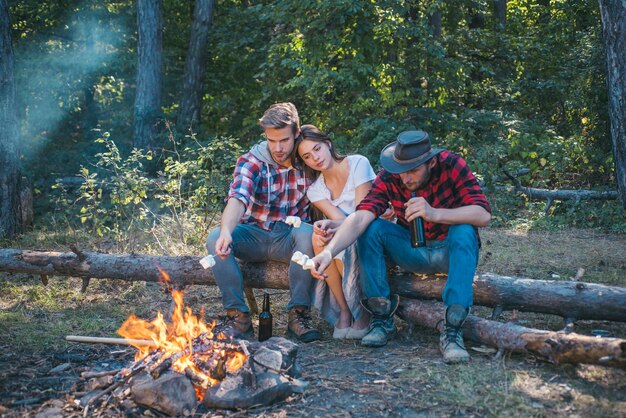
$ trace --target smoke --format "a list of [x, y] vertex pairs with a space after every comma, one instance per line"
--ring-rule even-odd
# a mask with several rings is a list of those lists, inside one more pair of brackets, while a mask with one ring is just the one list
[[[121, 45], [130, 37], [127, 35], [128, 13], [111, 13], [104, 6], [85, 3], [73, 8], [74, 12], [53, 27], [44, 29], [36, 28], [39, 32], [27, 37], [23, 40], [14, 40], [14, 44], [19, 111], [22, 122], [22, 154], [27, 161], [38, 154], [68, 117], [84, 110], [85, 102], [85, 89], [91, 89], [101, 78], [112, 75], [117, 69], [117, 62]], [[80, 127], [86, 130], [94, 127]], [[55, 142], [63, 139], [55, 137]]]

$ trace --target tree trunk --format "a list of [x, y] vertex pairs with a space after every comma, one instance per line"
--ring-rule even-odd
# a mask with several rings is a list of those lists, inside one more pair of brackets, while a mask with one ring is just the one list
[[161, 112], [162, 80], [162, 37], [163, 31], [162, 0], [137, 0], [138, 42], [138, 61], [136, 94], [134, 110], [134, 131], [133, 144], [135, 148], [152, 149], [157, 133], [157, 125]]
[[429, 7], [428, 16], [428, 20], [433, 36], [440, 39], [442, 32], [442, 10], [440, 4], [437, 2], [433, 2]]
[[187, 129], [193, 129], [195, 125], [199, 124], [202, 106], [202, 98], [204, 91], [204, 80], [205, 60], [207, 53], [208, 34], [212, 23], [213, 14], [214, 0], [196, 0], [193, 17], [193, 21], [190, 36], [189, 46], [186, 58], [182, 92], [180, 102], [180, 107], [177, 120], [178, 126]]
[[[211, 269], [204, 270], [199, 263], [200, 257], [183, 256], [119, 255], [75, 251], [75, 253], [46, 252], [14, 249], [0, 249], [0, 271], [36, 274], [47, 280], [47, 276], [57, 275], [87, 278], [105, 278], [132, 281], [158, 282], [161, 278], [159, 267], [169, 275], [172, 284], [178, 287], [194, 284], [215, 284]], [[558, 315], [568, 319], [594, 319], [626, 322], [626, 289], [583, 282], [565, 282], [523, 279], [482, 273], [474, 280], [474, 303], [479, 305]], [[390, 281], [393, 291], [405, 297], [424, 299], [440, 299], [447, 275], [418, 275], [406, 273], [392, 275]], [[288, 289], [287, 265], [276, 262], [262, 263], [240, 263], [247, 287], [259, 288]]]
[[21, 187], [21, 173], [18, 150], [19, 132], [19, 127], [16, 109], [16, 89], [14, 75], [14, 56], [11, 39], [9, 5], [7, 0], [0, 0], [0, 238], [9, 238], [22, 231], [22, 215], [20, 199]]
[[[557, 332], [528, 328], [509, 323], [505, 323], [483, 319], [470, 315], [463, 326], [464, 337], [471, 340], [507, 351], [535, 354], [555, 364], [568, 363], [576, 364], [581, 363], [608, 366], [626, 369], [626, 340], [615, 338], [600, 338], [572, 333]], [[409, 322], [436, 329], [441, 332], [443, 324], [444, 308], [440, 303], [436, 303], [414, 300], [402, 299], [401, 303], [397, 312], [400, 317]]]
[[504, 32], [506, 28], [506, 20], [507, 0], [494, 0], [493, 6], [494, 6], [495, 29], [499, 32]]
[[611, 133], [615, 166], [615, 174], [622, 205], [626, 210], [626, 4], [619, 0], [599, 0], [607, 66], [607, 76], [609, 107], [609, 115], [611, 126]]
[[[626, 322], [626, 288], [575, 281], [557, 281], [526, 279], [484, 273], [476, 276], [473, 284], [474, 304], [506, 310], [514, 310], [551, 314], [563, 317], [569, 321], [584, 319], [607, 320]], [[425, 275], [406, 273], [394, 275], [391, 284], [395, 292], [405, 297], [421, 299], [440, 299], [446, 282], [446, 275]]]
[[481, 9], [481, 3], [474, 0], [470, 0], [468, 7], [468, 13], [469, 17], [468, 26], [470, 30], [477, 29], [483, 29], [485, 26], [485, 16]]

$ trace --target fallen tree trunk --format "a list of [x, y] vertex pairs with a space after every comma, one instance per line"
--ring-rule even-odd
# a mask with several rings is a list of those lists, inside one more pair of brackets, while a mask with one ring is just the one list
[[[516, 310], [551, 314], [564, 317], [568, 322], [580, 319], [608, 320], [626, 322], [626, 288], [576, 281], [557, 281], [528, 279], [497, 275], [483, 272], [475, 277], [473, 286], [474, 294], [474, 304], [496, 308], [500, 310]], [[420, 299], [436, 299], [440, 301], [447, 275], [425, 275], [409, 273], [395, 274], [392, 282], [395, 292], [405, 297]]]
[[[518, 178], [505, 170], [504, 173], [514, 184], [513, 191], [525, 194], [529, 200], [546, 200], [546, 207], [545, 211], [548, 212], [554, 200], [574, 200], [577, 204], [582, 200], [616, 200], [619, 196], [618, 191], [571, 190], [563, 189], [556, 189], [552, 190], [535, 188], [523, 186]], [[502, 190], [507, 188], [495, 187]]]
[[[41, 275], [44, 285], [52, 275], [80, 277], [84, 279], [83, 286], [85, 290], [89, 278], [103, 278], [136, 281], [158, 282], [161, 278], [159, 267], [169, 274], [172, 286], [181, 287], [194, 284], [215, 285], [212, 271], [203, 269], [199, 263], [200, 257], [184, 256], [158, 256], [134, 254], [118, 255], [78, 251], [74, 246], [73, 252], [64, 253], [11, 249], [0, 249], [0, 271]], [[593, 319], [626, 322], [626, 289], [583, 282], [533, 280], [487, 274], [480, 274], [474, 280], [474, 303], [478, 305], [558, 315], [572, 321], [576, 319]], [[447, 275], [440, 274], [428, 275], [401, 273], [391, 275], [391, 284], [394, 291], [404, 297], [423, 299], [440, 299]], [[263, 263], [240, 263], [247, 286], [257, 288], [288, 289], [286, 264], [273, 262]]]
[[[555, 332], [523, 327], [515, 324], [498, 322], [480, 318], [470, 315], [463, 326], [464, 337], [471, 340], [494, 347], [500, 350], [535, 354], [555, 364], [570, 363], [576, 364], [581, 363], [608, 366], [626, 369], [626, 340], [615, 338], [600, 338], [580, 335], [575, 333]], [[412, 300], [403, 298], [397, 312], [399, 316], [408, 322], [435, 329], [440, 332], [443, 326], [444, 308], [440, 303]]]

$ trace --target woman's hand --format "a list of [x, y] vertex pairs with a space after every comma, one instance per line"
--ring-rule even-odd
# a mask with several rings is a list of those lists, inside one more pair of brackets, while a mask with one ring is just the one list
[[333, 233], [332, 235], [324, 234], [324, 235], [316, 233], [315, 230], [312, 239], [312, 241], [314, 248], [322, 248], [326, 246], [331, 240], [334, 235]]
[[390, 203], [388, 208], [387, 209], [380, 217], [381, 218], [391, 222], [396, 222], [397, 220], [397, 216], [394, 209], [393, 208]]
[[328, 277], [325, 273], [326, 268], [330, 265], [333, 259], [331, 252], [328, 250], [324, 250], [319, 254], [315, 257], [311, 259], [313, 262], [315, 267], [311, 271], [311, 275], [315, 278], [319, 280], [323, 280]]
[[326, 237], [327, 236], [333, 237], [336, 231], [341, 222], [336, 220], [325, 219], [325, 220], [316, 221], [313, 226], [315, 234]]

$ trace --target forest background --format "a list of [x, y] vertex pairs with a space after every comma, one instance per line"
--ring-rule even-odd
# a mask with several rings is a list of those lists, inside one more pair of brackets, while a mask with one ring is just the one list
[[[13, 1], [9, 2], [14, 51], [16, 96], [14, 105], [19, 123], [17, 150], [25, 183], [32, 187], [36, 221], [41, 225], [64, 223], [91, 228], [101, 236], [110, 231], [153, 224], [163, 208], [177, 216], [184, 213], [206, 226], [207, 212], [219, 211], [236, 155], [261, 138], [257, 120], [271, 103], [290, 100], [298, 106], [303, 123], [312, 123], [331, 133], [344, 153], [361, 152], [376, 166], [380, 149], [404, 129], [428, 130], [436, 144], [463, 155], [489, 191], [504, 172], [520, 173], [521, 184], [537, 188], [617, 190], [611, 133], [607, 72], [600, 9], [594, 1], [432, 1], [294, 1], [262, 2], [234, 1], [149, 1]], [[498, 192], [494, 196], [494, 227], [518, 224], [589, 227], [624, 233], [623, 210], [617, 202], [599, 200], [585, 206], [574, 200], [547, 205]]]
[[[482, 183], [493, 209], [491, 229], [485, 229], [480, 271], [545, 279], [568, 279], [582, 266], [587, 269], [585, 280], [624, 287], [626, 228], [624, 187], [618, 187], [626, 171], [624, 96], [626, 12], [622, 1], [501, 0], [417, 1], [328, 0], [168, 0], [72, 1], [0, 0], [0, 178], [3, 184], [0, 217], [2, 246], [66, 251], [70, 243], [83, 249], [117, 253], [136, 252], [175, 255], [205, 255], [204, 239], [218, 221], [237, 156], [262, 139], [257, 120], [271, 103], [290, 100], [298, 107], [302, 122], [316, 124], [330, 134], [344, 153], [362, 153], [376, 168], [380, 149], [407, 128], [428, 130], [435, 144], [461, 154]], [[1, 275], [0, 332], [7, 337], [0, 344], [0, 408], [13, 402], [16, 416], [26, 415], [24, 399], [39, 399], [31, 413], [47, 399], [65, 395], [68, 387], [25, 384], [25, 368], [38, 377], [68, 352], [86, 354], [95, 362], [104, 350], [70, 347], [61, 338], [69, 333], [111, 336], [130, 311], [149, 316], [170, 300], [151, 284], [92, 283], [84, 295], [78, 278], [41, 287], [38, 277]], [[438, 362], [437, 343], [429, 330], [419, 350], [421, 366], [396, 376], [410, 396], [365, 386], [381, 396], [398, 396], [397, 408], [421, 406], [438, 414], [521, 415], [619, 415], [626, 404], [623, 373], [596, 368], [564, 369], [516, 359], [496, 364], [479, 357], [467, 369], [451, 370]], [[304, 371], [325, 383], [314, 384], [308, 397], [336, 408], [357, 404], [362, 415], [376, 414], [377, 406], [350, 392], [352, 381], [327, 378], [344, 370], [323, 371], [315, 361], [338, 355], [352, 371], [354, 355], [373, 368], [381, 358], [327, 340], [303, 350], [309, 359]], [[589, 190], [612, 193], [612, 199], [545, 201], [516, 191], [508, 173], [524, 186], [554, 190]], [[212, 315], [220, 312], [219, 294], [211, 288], [190, 291], [188, 302]], [[416, 362], [415, 341], [404, 334], [390, 349], [404, 362]], [[539, 328], [561, 329], [560, 319], [532, 316], [521, 319]], [[615, 336], [626, 337], [624, 326], [590, 323], [581, 329], [606, 328]], [[315, 407], [304, 400], [276, 413], [306, 410], [315, 415]], [[285, 316], [277, 313], [277, 325], [284, 325]], [[549, 386], [554, 397], [539, 392]]]

